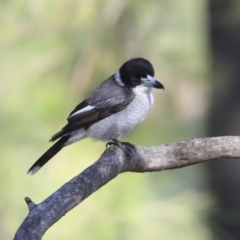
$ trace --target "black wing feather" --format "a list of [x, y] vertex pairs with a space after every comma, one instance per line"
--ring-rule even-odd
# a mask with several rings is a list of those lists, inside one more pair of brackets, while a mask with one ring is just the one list
[[71, 115], [80, 110], [90, 105], [89, 104], [86, 99], [85, 101], [84, 99], [84, 101], [77, 105], [74, 110], [70, 113], [68, 119], [69, 119]]
[[95, 108], [91, 110], [72, 117], [68, 119], [69, 123], [64, 127], [63, 126], [62, 130], [53, 136], [50, 141], [54, 141], [61, 137], [65, 135], [81, 128], [86, 128], [99, 121], [107, 117], [124, 109], [132, 100], [133, 99], [131, 99], [126, 100], [126, 101], [111, 107], [105, 108]]

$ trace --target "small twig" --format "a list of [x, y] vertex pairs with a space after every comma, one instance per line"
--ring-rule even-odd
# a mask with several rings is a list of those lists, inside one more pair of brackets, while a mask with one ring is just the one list
[[33, 209], [36, 205], [29, 197], [25, 197], [25, 201], [27, 204], [29, 212], [33, 210]]

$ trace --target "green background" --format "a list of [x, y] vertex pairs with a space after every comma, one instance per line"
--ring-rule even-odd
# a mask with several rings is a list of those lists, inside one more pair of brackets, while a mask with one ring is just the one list
[[[94, 87], [115, 72], [123, 62], [133, 57], [144, 57], [150, 60], [154, 66], [156, 78], [164, 84], [165, 91], [154, 90], [155, 103], [146, 120], [122, 139], [138, 145], [155, 145], [206, 136], [205, 125], [211, 91], [211, 83], [209, 75], [210, 56], [208, 42], [207, 6], [204, 0], [153, 1], [135, 0], [104, 0], [100, 1], [66, 0], [59, 1], [47, 0], [12, 0], [0, 2], [0, 108], [1, 112], [0, 123], [0, 197], [0, 240], [11, 239], [28, 212], [24, 199], [27, 195], [38, 204], [66, 182], [97, 160], [105, 148], [105, 143], [97, 142], [88, 139], [66, 148], [58, 154], [33, 177], [26, 174], [29, 168], [45, 150], [52, 145], [47, 141], [66, 123], [66, 119], [71, 110], [89, 94]], [[158, 239], [199, 240], [212, 238], [207, 222], [209, 211], [214, 204], [214, 199], [207, 187], [207, 177], [203, 164], [177, 170], [144, 174], [128, 173], [122, 174], [95, 193], [61, 219], [45, 234], [44, 239], [87, 239], [112, 239]]]

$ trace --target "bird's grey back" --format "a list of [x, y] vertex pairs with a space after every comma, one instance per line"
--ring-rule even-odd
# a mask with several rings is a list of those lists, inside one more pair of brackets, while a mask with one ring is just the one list
[[[112, 105], [120, 103], [128, 99], [133, 99], [134, 97], [134, 93], [131, 89], [122, 87], [117, 84], [114, 78], [114, 76], [111, 76], [111, 77], [101, 83], [90, 95], [87, 99], [87, 101], [90, 105], [95, 106], [100, 108], [104, 108], [107, 105]], [[112, 100], [112, 104], [111, 103]]]

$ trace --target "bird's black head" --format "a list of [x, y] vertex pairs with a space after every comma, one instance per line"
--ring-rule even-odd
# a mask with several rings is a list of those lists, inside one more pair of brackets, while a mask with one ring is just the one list
[[134, 88], [137, 86], [141, 85], [141, 84], [147, 87], [164, 88], [162, 84], [156, 80], [154, 78], [154, 69], [151, 63], [147, 60], [143, 58], [134, 58], [124, 63], [119, 70], [118, 74], [119, 75], [114, 77], [118, 77], [124, 87], [130, 88]]

